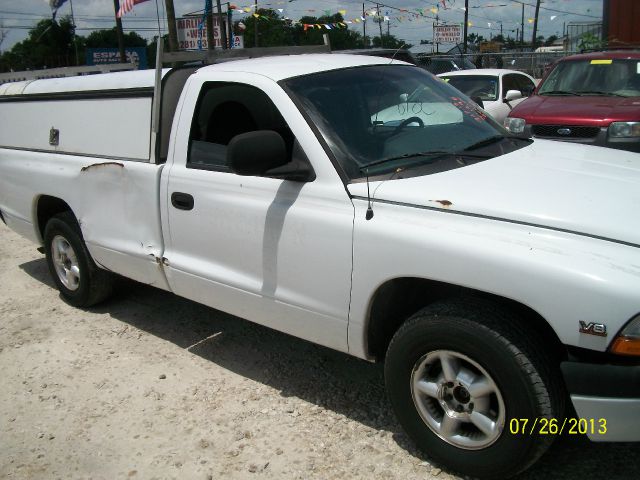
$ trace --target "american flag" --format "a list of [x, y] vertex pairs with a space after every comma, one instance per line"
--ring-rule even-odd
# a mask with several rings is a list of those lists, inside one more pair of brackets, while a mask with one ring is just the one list
[[120, 18], [126, 13], [127, 13], [133, 10], [134, 5], [144, 2], [149, 0], [120, 0], [120, 7], [117, 13], [117, 17]]

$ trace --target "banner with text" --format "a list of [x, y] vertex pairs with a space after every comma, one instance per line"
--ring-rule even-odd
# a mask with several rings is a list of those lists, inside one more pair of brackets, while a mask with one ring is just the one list
[[[120, 63], [121, 60], [118, 48], [86, 48], [86, 64], [91, 66], [96, 65]], [[147, 53], [145, 47], [125, 47], [125, 53], [127, 62], [137, 64], [139, 69], [147, 69]]]
[[[181, 50], [204, 50], [208, 49], [207, 36], [207, 29], [206, 22], [201, 23], [203, 17], [184, 17], [176, 20], [177, 26], [178, 48]], [[221, 31], [218, 22], [218, 17], [213, 15], [213, 32], [214, 48], [221, 48]], [[234, 35], [234, 41], [233, 48], [244, 48], [243, 36]]]
[[433, 42], [435, 43], [456, 44], [462, 42], [462, 27], [461, 23], [456, 25], [433, 25], [433, 35], [434, 37]]

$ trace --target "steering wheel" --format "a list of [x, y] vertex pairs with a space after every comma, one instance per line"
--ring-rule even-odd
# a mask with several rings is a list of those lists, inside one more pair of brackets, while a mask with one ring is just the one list
[[392, 134], [392, 136], [397, 134], [401, 132], [406, 126], [412, 123], [418, 123], [420, 127], [424, 127], [424, 123], [422, 119], [416, 116], [413, 116], [402, 121], [395, 129]]

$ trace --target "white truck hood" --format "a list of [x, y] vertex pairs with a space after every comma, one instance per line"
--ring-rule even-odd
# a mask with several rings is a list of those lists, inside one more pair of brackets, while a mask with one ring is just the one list
[[[472, 165], [441, 173], [410, 178], [371, 182], [370, 191], [374, 199], [422, 207], [434, 208], [559, 229], [640, 246], [640, 154], [604, 148], [543, 140], [536, 140], [532, 144], [514, 152]], [[367, 185], [363, 182], [347, 185], [351, 194], [360, 197], [367, 197]]]

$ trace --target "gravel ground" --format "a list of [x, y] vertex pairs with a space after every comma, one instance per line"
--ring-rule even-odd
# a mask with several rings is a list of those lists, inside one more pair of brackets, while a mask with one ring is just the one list
[[[0, 395], [0, 478], [48, 479], [53, 478], [163, 478], [384, 479], [457, 479], [429, 462], [428, 457], [416, 450], [397, 424], [384, 397], [382, 366], [371, 364], [241, 320], [153, 288], [123, 280], [115, 297], [97, 308], [83, 310], [70, 307], [61, 300], [50, 279], [44, 259], [31, 244], [0, 224], [0, 367], [3, 373]], [[562, 437], [542, 459], [519, 479], [640, 479], [639, 447], [631, 444], [592, 444], [581, 438]]]

